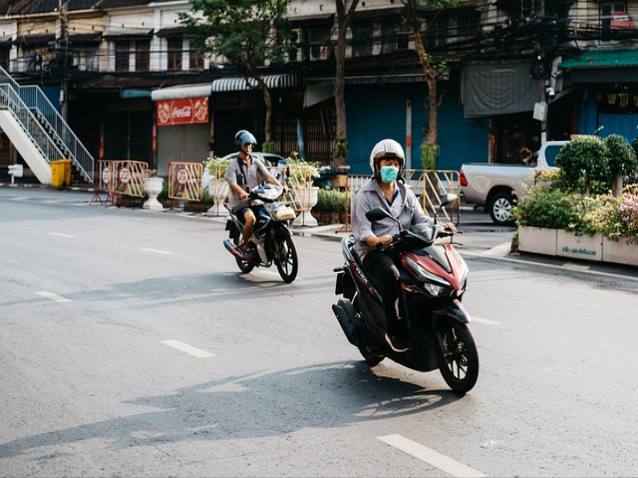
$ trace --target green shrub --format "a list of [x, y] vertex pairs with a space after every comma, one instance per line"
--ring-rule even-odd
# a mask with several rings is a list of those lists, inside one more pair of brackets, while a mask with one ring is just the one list
[[609, 181], [609, 151], [605, 143], [596, 137], [581, 137], [571, 141], [561, 149], [556, 159], [556, 164], [561, 170], [561, 179], [568, 189], [585, 193], [607, 191]]
[[528, 196], [522, 199], [519, 204], [514, 210], [514, 216], [520, 225], [534, 227], [539, 227], [559, 229], [575, 229], [580, 220], [573, 203], [582, 196], [555, 189], [545, 189], [541, 188], [535, 190]]

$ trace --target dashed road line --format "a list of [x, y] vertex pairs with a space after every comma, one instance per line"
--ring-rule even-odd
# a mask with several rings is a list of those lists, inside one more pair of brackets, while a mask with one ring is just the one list
[[172, 253], [172, 252], [161, 250], [149, 248], [141, 248], [142, 251], [158, 254], [165, 255], [171, 255]]
[[471, 316], [471, 322], [474, 322], [479, 324], [490, 325], [498, 325], [501, 323], [496, 321], [489, 319], [478, 317]]
[[176, 340], [165, 340], [160, 343], [176, 349], [197, 358], [206, 358], [213, 357], [214, 355], [206, 351], [183, 342]]
[[377, 439], [406, 453], [431, 465], [446, 473], [459, 478], [482, 478], [488, 476], [483, 473], [467, 466], [435, 451], [427, 447], [402, 436], [398, 434], [385, 435], [377, 438]]
[[51, 292], [49, 291], [36, 291], [35, 294], [51, 300], [58, 303], [65, 303], [72, 302], [71, 299], [66, 298], [59, 295]]
[[55, 232], [49, 232], [49, 235], [65, 238], [75, 238], [75, 236], [70, 234]]

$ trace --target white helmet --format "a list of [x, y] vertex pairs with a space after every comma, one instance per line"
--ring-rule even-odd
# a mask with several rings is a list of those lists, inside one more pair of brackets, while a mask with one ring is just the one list
[[405, 160], [405, 156], [403, 148], [397, 141], [390, 139], [384, 139], [377, 143], [373, 148], [370, 155], [370, 166], [374, 175], [375, 171], [375, 160], [378, 160], [384, 157], [392, 157], [400, 160], [400, 169], [403, 169]]

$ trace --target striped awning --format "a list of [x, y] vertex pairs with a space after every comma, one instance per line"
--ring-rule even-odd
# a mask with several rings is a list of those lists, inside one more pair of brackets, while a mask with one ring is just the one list
[[[254, 79], [249, 78], [247, 83], [246, 77], [228, 77], [216, 79], [212, 83], [212, 93], [219, 92], [244, 91], [257, 87], [257, 83]], [[291, 73], [286, 73], [282, 74], [263, 75], [263, 79], [268, 89], [276, 89], [296, 87], [300, 84], [298, 76]]]

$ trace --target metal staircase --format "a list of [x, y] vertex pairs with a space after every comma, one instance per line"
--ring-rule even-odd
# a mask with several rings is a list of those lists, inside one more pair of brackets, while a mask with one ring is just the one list
[[[40, 87], [35, 85], [21, 86], [16, 82], [7, 71], [0, 67], [0, 109], [8, 110], [19, 125], [26, 137], [37, 149], [46, 163], [61, 159], [71, 159], [75, 169], [86, 183], [92, 183], [94, 176], [94, 159], [46, 96]], [[16, 147], [19, 138], [10, 138]], [[29, 159], [21, 152], [28, 164]]]

